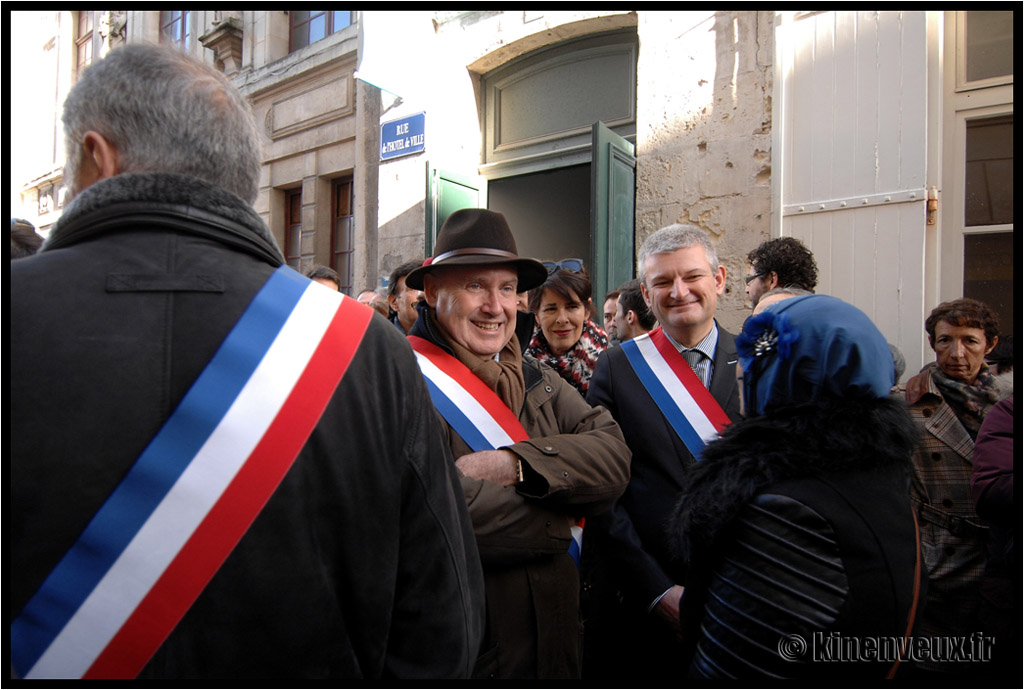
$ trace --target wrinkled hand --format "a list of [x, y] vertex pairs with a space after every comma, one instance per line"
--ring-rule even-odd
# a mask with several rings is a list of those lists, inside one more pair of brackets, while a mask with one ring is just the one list
[[491, 481], [506, 486], [512, 486], [518, 483], [519, 479], [518, 464], [518, 456], [507, 450], [486, 450], [465, 455], [456, 460], [456, 465], [463, 474], [472, 478]]
[[684, 588], [678, 585], [673, 585], [657, 604], [654, 610], [672, 629], [676, 633], [677, 637], [681, 635], [680, 618], [679, 607]]

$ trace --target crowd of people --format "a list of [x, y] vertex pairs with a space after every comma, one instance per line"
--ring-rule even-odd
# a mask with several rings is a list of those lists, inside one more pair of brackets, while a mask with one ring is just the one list
[[[769, 240], [749, 254], [745, 289], [753, 312], [734, 335], [715, 316], [729, 277], [708, 234], [696, 226], [674, 224], [650, 234], [638, 249], [635, 278], [598, 299], [581, 259], [541, 261], [519, 255], [514, 233], [503, 214], [484, 209], [455, 210], [438, 232], [433, 256], [405, 261], [389, 275], [386, 296], [370, 288], [350, 299], [332, 269], [314, 266], [304, 277], [288, 267], [271, 233], [252, 208], [260, 172], [259, 135], [245, 100], [218, 71], [166, 47], [129, 44], [93, 64], [70, 91], [64, 114], [71, 201], [46, 241], [12, 222], [11, 307], [11, 441], [12, 675], [19, 678], [432, 678], [571, 679], [642, 684], [698, 679], [915, 677], [944, 684], [1008, 669], [1019, 639], [1019, 569], [1015, 541], [1012, 377], [986, 362], [1001, 340], [997, 316], [982, 302], [965, 298], [938, 305], [923, 324], [936, 361], [901, 385], [902, 358], [861, 309], [820, 293], [812, 252], [792, 237]], [[990, 639], [987, 656], [845, 654], [848, 640], [975, 639]]]

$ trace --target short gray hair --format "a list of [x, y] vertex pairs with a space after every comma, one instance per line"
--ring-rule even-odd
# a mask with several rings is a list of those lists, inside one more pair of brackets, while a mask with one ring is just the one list
[[72, 184], [81, 160], [83, 135], [93, 129], [117, 148], [121, 172], [169, 172], [196, 177], [234, 193], [250, 204], [255, 201], [262, 162], [260, 139], [248, 101], [220, 72], [174, 48], [149, 44], [132, 44], [117, 48], [86, 69], [65, 100], [63, 116], [67, 161], [65, 179]]
[[697, 246], [703, 247], [713, 273], [719, 269], [719, 261], [715, 248], [706, 232], [697, 226], [685, 224], [674, 224], [660, 229], [646, 239], [640, 248], [637, 259], [637, 276], [641, 283], [645, 283], [646, 278], [644, 265], [647, 258], [653, 254], [671, 253], [681, 249]]

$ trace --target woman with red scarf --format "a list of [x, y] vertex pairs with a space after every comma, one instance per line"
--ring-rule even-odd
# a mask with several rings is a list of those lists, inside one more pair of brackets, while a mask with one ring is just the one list
[[561, 377], [576, 388], [582, 395], [586, 395], [590, 379], [599, 356], [609, 346], [606, 332], [590, 318], [592, 285], [580, 259], [566, 259], [559, 262], [543, 262], [548, 269], [548, 276], [544, 283], [529, 292], [529, 306], [537, 321], [537, 327], [525, 352], [557, 371]]

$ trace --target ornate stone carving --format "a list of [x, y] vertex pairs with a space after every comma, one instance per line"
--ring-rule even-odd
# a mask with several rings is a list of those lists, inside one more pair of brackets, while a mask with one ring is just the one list
[[214, 51], [216, 66], [227, 75], [231, 75], [241, 70], [243, 32], [241, 18], [229, 16], [214, 22], [213, 29], [198, 38], [203, 46]]

